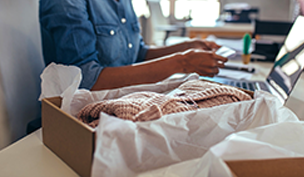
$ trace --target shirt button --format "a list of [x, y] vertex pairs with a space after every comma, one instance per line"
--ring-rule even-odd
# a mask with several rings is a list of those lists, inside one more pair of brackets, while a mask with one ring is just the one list
[[110, 32], [110, 35], [114, 35], [115, 33], [114, 29], [113, 31], [112, 29]]
[[128, 45], [129, 48], [132, 48], [133, 46], [130, 42]]
[[122, 23], [125, 23], [126, 21], [125, 17], [124, 19], [123, 17], [121, 20]]

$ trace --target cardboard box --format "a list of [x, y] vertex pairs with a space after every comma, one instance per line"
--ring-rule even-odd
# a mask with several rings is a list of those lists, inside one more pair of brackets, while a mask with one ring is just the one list
[[[54, 97], [52, 98], [46, 98], [42, 100], [42, 121], [43, 143], [77, 173], [83, 177], [89, 177], [91, 174], [91, 170], [95, 145], [96, 133], [94, 129], [78, 120], [74, 117], [64, 112], [60, 108], [62, 99], [59, 97]], [[226, 162], [235, 177], [250, 177], [257, 176], [262, 177], [275, 176], [304, 176], [304, 158], [287, 158], [285, 159], [259, 160], [228, 161]], [[253, 96], [253, 92], [247, 91], [246, 92]]]
[[303, 177], [304, 175], [304, 158], [284, 158], [280, 159], [276, 159], [258, 160], [246, 160], [230, 161], [226, 161], [226, 163], [229, 167], [235, 177]]
[[95, 145], [95, 139], [96, 133], [94, 129], [87, 125], [81, 122], [74, 117], [64, 112], [60, 109], [61, 103], [61, 97], [55, 97], [53, 98], [42, 99], [42, 123], [43, 143], [60, 158], [68, 165], [78, 174], [83, 177], [90, 177], [93, 156]]

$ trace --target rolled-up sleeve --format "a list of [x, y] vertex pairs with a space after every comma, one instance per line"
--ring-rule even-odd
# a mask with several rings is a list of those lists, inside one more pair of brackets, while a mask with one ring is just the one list
[[68, 65], [74, 65], [79, 67], [82, 69], [83, 79], [80, 86], [82, 88], [90, 89], [96, 81], [103, 67], [99, 62], [97, 57], [96, 42], [96, 38], [93, 26], [89, 18], [86, 1], [80, 0], [40, 0], [40, 19], [43, 47], [43, 54], [46, 65], [52, 62]]
[[90, 61], [87, 63], [83, 64], [79, 66], [81, 68], [83, 77], [82, 81], [80, 85], [80, 88], [91, 89], [97, 80], [100, 73], [103, 68], [95, 61]]
[[145, 45], [144, 40], [143, 42], [142, 36], [140, 42], [139, 50], [136, 62], [141, 62], [145, 60], [147, 51], [148, 51], [149, 47], [150, 46]]

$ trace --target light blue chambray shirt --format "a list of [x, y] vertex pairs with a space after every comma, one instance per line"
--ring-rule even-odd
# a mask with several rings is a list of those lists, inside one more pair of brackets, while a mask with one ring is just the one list
[[111, 67], [127, 65], [144, 60], [148, 48], [143, 41], [140, 32], [140, 26], [136, 15], [132, 6], [131, 0], [121, 0], [118, 2], [114, 0], [40, 0], [40, 6], [39, 13], [44, 60], [46, 65], [52, 62], [68, 65], [74, 65], [80, 67], [82, 71], [83, 79], [81, 83], [80, 88], [90, 89], [96, 81], [101, 71], [104, 67]]

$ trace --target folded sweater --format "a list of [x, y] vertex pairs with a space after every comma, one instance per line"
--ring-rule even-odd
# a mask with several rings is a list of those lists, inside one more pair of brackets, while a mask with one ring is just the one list
[[117, 117], [122, 119], [134, 121], [148, 121], [157, 119], [164, 115], [181, 112], [216, 106], [224, 104], [252, 99], [250, 95], [234, 87], [217, 84], [199, 80], [192, 80], [181, 85], [175, 90], [175, 94], [168, 95], [154, 92], [135, 92], [117, 99], [105, 100], [93, 103], [87, 105], [78, 113], [77, 118], [83, 122], [93, 127], [98, 126], [100, 111]]

